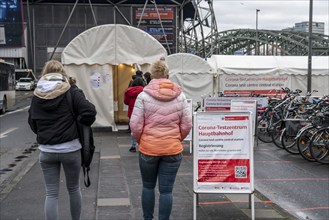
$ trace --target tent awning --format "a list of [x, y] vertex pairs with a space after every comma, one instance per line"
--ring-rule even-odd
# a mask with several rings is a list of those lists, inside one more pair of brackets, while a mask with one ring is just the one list
[[167, 62], [170, 70], [170, 74], [182, 73], [189, 74], [200, 74], [198, 73], [207, 74], [214, 74], [215, 71], [213, 67], [205, 60], [198, 56], [192, 54], [184, 53], [176, 53], [178, 54], [173, 54], [168, 56], [167, 58]]
[[149, 64], [158, 60], [161, 56], [165, 57], [167, 53], [164, 47], [159, 42], [146, 32], [131, 26], [114, 24], [108, 24], [94, 27], [85, 31], [72, 40], [64, 49], [62, 55], [62, 61], [63, 65], [74, 64], [78, 65], [85, 64], [91, 65], [95, 64], [104, 65], [104, 64], [117, 65], [122, 63], [129, 64]]
[[[303, 75], [307, 75], [308, 71], [308, 56], [247, 56], [225, 55], [214, 55], [210, 58], [210, 62], [214, 64], [216, 68], [219, 73], [242, 75], [255, 74], [274, 74]], [[329, 75], [329, 56], [313, 56], [312, 59], [312, 75]]]
[[202, 101], [202, 97], [213, 93], [213, 85], [215, 70], [209, 63], [200, 57], [192, 54], [182, 53], [176, 53], [178, 54], [169, 55], [166, 60], [168, 64], [169, 68], [169, 79], [179, 84], [183, 89], [184, 93], [188, 99], [192, 99], [194, 107], [196, 107], [198, 101]]

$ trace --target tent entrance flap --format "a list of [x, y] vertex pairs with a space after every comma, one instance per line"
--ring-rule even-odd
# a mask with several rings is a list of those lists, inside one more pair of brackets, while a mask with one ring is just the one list
[[133, 75], [135, 75], [135, 70], [133, 65], [120, 64], [116, 66], [113, 66], [113, 90], [115, 107], [114, 110], [114, 115], [115, 123], [118, 124], [128, 124], [129, 120], [128, 115], [127, 117], [128, 110], [128, 106], [124, 104], [124, 94], [126, 90]]

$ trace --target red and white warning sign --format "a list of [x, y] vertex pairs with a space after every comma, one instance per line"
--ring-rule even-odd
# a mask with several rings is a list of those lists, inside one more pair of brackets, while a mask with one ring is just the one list
[[250, 112], [196, 112], [194, 119], [194, 143], [193, 147], [194, 159], [194, 192], [199, 193], [250, 193], [254, 191], [253, 180], [253, 158], [252, 135], [252, 120]]

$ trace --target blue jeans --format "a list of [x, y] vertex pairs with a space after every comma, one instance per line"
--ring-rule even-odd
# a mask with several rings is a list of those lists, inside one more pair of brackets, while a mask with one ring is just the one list
[[132, 147], [136, 148], [137, 144], [137, 142], [135, 138], [131, 135], [131, 147]]
[[155, 194], [154, 189], [156, 184], [158, 178], [159, 190], [160, 194], [159, 201], [159, 220], [168, 220], [171, 214], [173, 198], [172, 193], [175, 180], [177, 173], [181, 163], [182, 158], [182, 154], [167, 156], [150, 156], [140, 153], [139, 156], [139, 163], [142, 179], [143, 186], [142, 195], [142, 202], [143, 216], [145, 220], [149, 220], [153, 219], [154, 208], [155, 204]]
[[66, 179], [66, 186], [69, 193], [70, 205], [71, 216], [73, 220], [79, 220], [81, 212], [81, 197], [80, 180], [81, 158], [81, 152], [79, 149], [78, 151], [67, 153], [52, 153], [40, 152], [39, 158], [39, 162], [44, 176], [46, 191], [45, 207], [44, 208], [45, 212], [45, 216], [47, 220], [58, 220], [58, 199], [60, 179], [60, 174], [61, 164], [63, 167]]

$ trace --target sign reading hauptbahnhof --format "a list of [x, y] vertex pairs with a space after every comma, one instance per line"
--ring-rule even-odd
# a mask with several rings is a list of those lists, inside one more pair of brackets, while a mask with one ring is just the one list
[[194, 115], [194, 141], [193, 145], [194, 159], [194, 192], [199, 193], [251, 193], [254, 191], [253, 178], [253, 158], [252, 135], [252, 117], [250, 112], [196, 112]]

